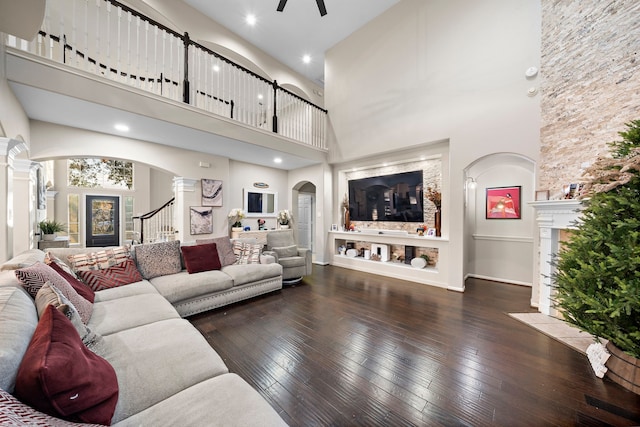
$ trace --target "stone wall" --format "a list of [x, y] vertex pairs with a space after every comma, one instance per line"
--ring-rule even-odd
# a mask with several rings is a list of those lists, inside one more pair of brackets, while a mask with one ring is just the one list
[[561, 191], [562, 185], [582, 181], [582, 169], [585, 163], [591, 163], [600, 155], [608, 155], [607, 143], [619, 139], [618, 132], [625, 130], [625, 123], [640, 118], [640, 2], [636, 0], [542, 0], [542, 56], [540, 74], [542, 79], [541, 102], [542, 115], [541, 134], [541, 151], [538, 175], [538, 189], [550, 189], [553, 196]]

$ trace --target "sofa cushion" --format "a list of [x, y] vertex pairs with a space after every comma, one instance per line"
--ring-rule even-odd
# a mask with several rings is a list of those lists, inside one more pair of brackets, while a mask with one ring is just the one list
[[79, 312], [83, 322], [86, 324], [89, 320], [91, 316], [93, 308], [92, 304], [81, 296], [56, 272], [50, 267], [38, 261], [37, 263], [29, 267], [19, 269], [15, 271], [16, 276], [23, 284], [26, 290], [35, 298], [38, 290], [48, 281], [49, 281], [60, 290], [65, 297], [69, 299]]
[[259, 264], [237, 265], [231, 265], [222, 268], [222, 271], [233, 279], [233, 285], [238, 286], [253, 282], [275, 277], [282, 275], [282, 265], [274, 263], [272, 264]]
[[230, 238], [227, 236], [222, 236], [220, 237], [211, 238], [205, 239], [196, 239], [196, 244], [200, 245], [201, 244], [212, 243], [216, 244], [221, 266], [224, 266], [234, 264], [236, 261], [236, 256], [235, 256]]
[[120, 247], [108, 248], [93, 252], [81, 253], [68, 256], [68, 260], [73, 271], [76, 272], [84, 270], [94, 270], [105, 269], [117, 264], [123, 263], [126, 259], [131, 258], [131, 245], [118, 246]]
[[148, 279], [156, 277], [178, 273], [182, 270], [180, 247], [180, 240], [138, 245], [134, 246], [135, 256], [138, 268], [143, 278]]
[[260, 260], [260, 254], [262, 250], [263, 245], [256, 243], [247, 243], [237, 240], [233, 242], [233, 250], [236, 257], [236, 261], [235, 264], [259, 264]]
[[29, 406], [21, 402], [5, 390], [0, 389], [0, 425], [5, 425], [15, 427], [53, 426], [58, 427], [88, 427], [92, 426], [101, 427], [96, 424], [76, 423], [62, 420], [62, 419], [53, 417], [36, 410]]
[[94, 312], [88, 326], [97, 333], [103, 336], [155, 322], [170, 319], [177, 319], [181, 317], [176, 310], [167, 300], [157, 293], [149, 294], [134, 295], [117, 299], [98, 302], [94, 303]]
[[282, 265], [285, 268], [297, 267], [301, 266], [305, 266], [307, 260], [303, 257], [298, 256], [294, 256], [292, 257], [286, 257], [280, 258], [278, 259], [278, 263]]
[[[261, 395], [246, 382], [236, 374], [229, 373], [212, 378], [189, 387], [149, 408], [120, 422], [117, 426], [124, 427], [146, 425], [196, 426], [205, 424], [210, 427], [239, 426], [283, 427], [287, 425], [278, 414]], [[214, 416], [209, 415], [214, 407]], [[180, 407], [180, 411], [175, 410]]]
[[[105, 352], [101, 354], [117, 370], [120, 387], [120, 396], [113, 419], [114, 423], [152, 406], [195, 384], [215, 376], [227, 373], [228, 369], [218, 354], [214, 351], [201, 334], [185, 319], [172, 319], [156, 322], [103, 337], [106, 341]], [[210, 416], [215, 417], [216, 408], [209, 406]], [[174, 411], [181, 412], [185, 408], [175, 407]], [[144, 425], [157, 425], [145, 422]], [[166, 422], [159, 425], [171, 425]], [[188, 425], [183, 422], [176, 425]]]
[[231, 288], [233, 284], [232, 278], [228, 275], [218, 270], [190, 274], [186, 270], [174, 275], [157, 277], [150, 280], [159, 293], [171, 303], [175, 303], [197, 297]]
[[143, 279], [134, 262], [130, 257], [123, 262], [104, 269], [94, 270], [83, 270], [76, 272], [79, 276], [92, 290], [97, 291], [126, 285], [144, 280]]
[[49, 304], [52, 305], [61, 312], [69, 319], [79, 335], [83, 344], [93, 351], [93, 348], [101, 342], [101, 336], [95, 333], [83, 323], [77, 311], [71, 302], [58, 290], [47, 281], [38, 292], [35, 299], [36, 308], [40, 318]]
[[45, 413], [72, 421], [77, 421], [104, 424], [110, 424], [118, 399], [118, 383], [114, 369], [106, 360], [90, 351], [84, 346], [70, 321], [50, 304], [43, 313], [19, 369], [16, 381], [15, 396], [22, 401]]
[[70, 270], [68, 271], [64, 268], [58, 263], [50, 263], [48, 265], [69, 283], [76, 291], [80, 295], [88, 301], [93, 303], [95, 299], [95, 292], [86, 284], [78, 279], [75, 273], [70, 273]]
[[158, 292], [154, 286], [147, 280], [145, 280], [120, 287], [107, 289], [96, 292], [95, 303], [137, 295], [148, 294], [158, 294]]
[[189, 274], [220, 269], [221, 265], [216, 243], [209, 243], [192, 246], [183, 246], [181, 249], [186, 268]]
[[1, 270], [15, 270], [33, 265], [37, 262], [44, 262], [45, 253], [43, 251], [36, 249], [33, 249], [22, 252], [11, 259], [2, 264]]
[[16, 375], [21, 361], [25, 353], [38, 322], [37, 314], [32, 298], [20, 287], [0, 287], [0, 388], [10, 392], [14, 391]]
[[278, 258], [290, 257], [297, 256], [298, 252], [297, 245], [289, 245], [291, 246], [279, 247], [273, 247], [271, 250], [277, 254]]

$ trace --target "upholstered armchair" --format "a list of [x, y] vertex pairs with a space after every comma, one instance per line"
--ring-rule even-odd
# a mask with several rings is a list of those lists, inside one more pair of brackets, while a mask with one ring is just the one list
[[277, 262], [283, 266], [283, 284], [289, 284], [295, 283], [301, 280], [303, 276], [311, 274], [312, 264], [312, 255], [310, 249], [298, 248], [295, 240], [292, 228], [285, 230], [268, 231], [267, 235], [267, 247], [263, 254], [274, 256]]

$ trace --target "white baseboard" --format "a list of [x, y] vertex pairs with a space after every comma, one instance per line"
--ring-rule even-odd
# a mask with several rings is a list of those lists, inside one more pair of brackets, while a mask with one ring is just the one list
[[499, 282], [517, 285], [522, 286], [532, 287], [532, 283], [500, 278], [486, 276], [474, 274], [468, 274], [465, 276], [465, 280], [468, 278], [474, 278], [486, 280]]

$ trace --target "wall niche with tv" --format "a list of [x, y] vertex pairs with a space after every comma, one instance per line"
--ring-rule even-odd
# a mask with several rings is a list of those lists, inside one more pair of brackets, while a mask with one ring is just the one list
[[425, 196], [428, 187], [436, 188], [441, 191], [441, 161], [439, 157], [418, 161], [409, 161], [388, 166], [374, 167], [356, 171], [345, 172], [345, 177], [347, 181], [347, 193], [349, 205], [350, 219], [358, 227], [403, 230], [414, 232], [419, 224], [424, 224], [433, 228], [435, 213], [435, 206]]
[[354, 221], [411, 222], [424, 223], [424, 193], [423, 170], [397, 173], [348, 180], [350, 220]]

